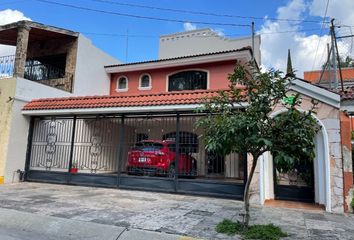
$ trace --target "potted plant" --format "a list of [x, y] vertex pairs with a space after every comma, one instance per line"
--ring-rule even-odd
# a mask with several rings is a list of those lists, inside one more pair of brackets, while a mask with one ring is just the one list
[[70, 168], [70, 173], [78, 173], [78, 167], [77, 163], [73, 163], [71, 169]]

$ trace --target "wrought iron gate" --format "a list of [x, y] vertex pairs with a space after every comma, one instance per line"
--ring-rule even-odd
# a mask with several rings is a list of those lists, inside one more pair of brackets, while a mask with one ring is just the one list
[[113, 187], [172, 192], [211, 195], [235, 198], [242, 198], [246, 179], [246, 154], [232, 154], [225, 156], [207, 152], [201, 138], [202, 130], [197, 128], [195, 122], [202, 116], [188, 113], [162, 113], [160, 114], [150, 114], [97, 116], [47, 117], [42, 118], [34, 117], [31, 122], [26, 169], [26, 180], [83, 185]]
[[274, 191], [275, 199], [282, 200], [287, 200], [305, 202], [310, 202], [310, 203], [314, 202], [314, 174], [313, 165], [307, 166], [306, 171], [312, 175], [308, 177], [309, 181], [305, 181], [301, 176], [300, 172], [298, 172], [302, 170], [294, 169], [290, 171], [285, 173], [281, 173], [277, 170], [275, 162], [274, 165]]

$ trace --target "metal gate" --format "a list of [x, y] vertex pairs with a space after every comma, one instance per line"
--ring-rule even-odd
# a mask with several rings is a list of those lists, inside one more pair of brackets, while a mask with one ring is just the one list
[[289, 172], [281, 173], [277, 170], [275, 162], [274, 165], [274, 191], [275, 199], [281, 200], [285, 200], [305, 202], [314, 203], [314, 172], [313, 165], [306, 166], [306, 170], [309, 174], [307, 181], [302, 178], [300, 172], [301, 168], [297, 169], [293, 169]]
[[33, 117], [31, 122], [26, 165], [26, 180], [70, 184], [111, 187], [206, 195], [210, 195], [242, 199], [247, 173], [246, 154], [232, 154], [224, 156], [206, 151], [202, 137], [203, 131], [197, 128], [195, 123], [202, 116], [189, 113], [161, 113], [159, 114], [126, 114], [103, 116], [37, 117]]

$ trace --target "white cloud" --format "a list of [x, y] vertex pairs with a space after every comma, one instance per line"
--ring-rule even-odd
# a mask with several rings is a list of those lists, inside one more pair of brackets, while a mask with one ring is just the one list
[[186, 31], [190, 31], [198, 29], [196, 28], [198, 27], [194, 24], [187, 22], [182, 26], [184, 26], [184, 30]]
[[[31, 20], [31, 19], [27, 17], [21, 12], [16, 10], [6, 9], [7, 10], [0, 11], [0, 25], [3, 25], [18, 21], [23, 20]], [[0, 45], [0, 56], [13, 55], [15, 52], [15, 47], [12, 46]]]
[[[266, 20], [265, 24], [261, 27], [262, 41], [261, 49], [262, 53], [262, 62], [265, 67], [278, 69], [284, 71], [286, 70], [287, 50], [291, 49], [293, 69], [297, 70], [297, 76], [303, 77], [303, 71], [309, 71], [320, 68], [325, 61], [327, 49], [327, 42], [329, 42], [328, 32], [328, 28], [323, 31], [324, 35], [320, 36], [315, 34], [311, 35], [307, 35], [301, 31], [301, 27], [297, 23], [282, 21], [274, 21]], [[305, 13], [313, 16], [322, 17], [325, 11], [326, 1], [320, 0], [307, 1], [303, 0], [290, 0], [286, 6], [279, 7], [277, 11], [277, 18], [302, 19]], [[350, 24], [354, 22], [354, 0], [331, 0], [329, 6], [327, 16], [334, 17], [344, 24]], [[339, 51], [342, 52], [348, 48], [345, 42], [338, 42]], [[273, 32], [283, 32], [286, 31], [291, 31], [290, 33], [274, 34], [270, 34]], [[315, 53], [318, 47], [317, 54]]]
[[215, 28], [217, 29], [213, 29], [211, 30], [217, 34], [217, 35], [221, 37], [225, 37], [225, 35], [224, 30], [220, 28]]

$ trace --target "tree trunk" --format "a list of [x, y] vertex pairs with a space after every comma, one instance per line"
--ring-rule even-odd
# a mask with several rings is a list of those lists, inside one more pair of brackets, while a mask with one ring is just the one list
[[[250, 197], [249, 194], [250, 184], [252, 180], [257, 163], [258, 157], [256, 159], [253, 155], [253, 158], [251, 170], [246, 183], [244, 193], [244, 202], [245, 212], [244, 221], [243, 223], [245, 227], [248, 227], [249, 225], [250, 216], [249, 209], [249, 201]], [[247, 167], [246, 165], [245, 167]]]

